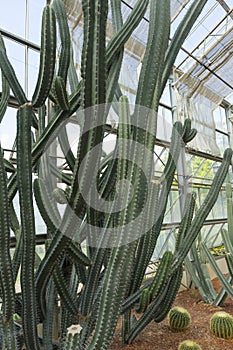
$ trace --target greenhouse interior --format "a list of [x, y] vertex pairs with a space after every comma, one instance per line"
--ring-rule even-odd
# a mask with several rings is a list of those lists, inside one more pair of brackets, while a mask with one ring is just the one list
[[0, 24], [0, 310], [0, 350], [115, 350], [119, 349], [148, 350], [233, 350], [233, 59], [233, 0], [17, 0], [1, 1]]

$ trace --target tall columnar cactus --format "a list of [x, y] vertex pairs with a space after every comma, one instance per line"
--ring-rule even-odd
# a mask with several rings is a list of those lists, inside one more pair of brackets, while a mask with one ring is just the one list
[[[217, 264], [214, 258], [207, 247], [201, 236], [199, 238], [197, 243], [195, 241], [191, 249], [191, 253], [194, 260], [193, 264], [190, 262], [188, 256], [185, 260], [186, 267], [194, 283], [199, 290], [202, 297], [206, 302], [215, 304], [216, 305], [222, 305], [229, 294], [232, 299], [233, 297], [232, 283], [233, 279], [233, 247], [232, 243], [233, 221], [232, 189], [231, 185], [228, 181], [225, 185], [227, 201], [227, 208], [228, 230], [222, 228], [221, 234], [226, 254], [223, 257], [225, 258], [229, 273], [226, 279]], [[221, 289], [218, 294], [214, 288], [211, 280], [207, 265], [207, 261], [210, 263], [218, 278], [222, 285]]]
[[[190, 119], [174, 123], [168, 157], [161, 180], [154, 181], [154, 146], [156, 135], [159, 101], [179, 50], [207, 0], [193, 1], [170, 42], [170, 0], [138, 0], [125, 21], [121, 9], [121, 0], [82, 0], [83, 28], [83, 42], [80, 81], [75, 70], [70, 32], [63, 0], [54, 0], [45, 6], [42, 16], [41, 47], [39, 70], [31, 102], [25, 95], [7, 55], [2, 38], [0, 38], [0, 67], [2, 75], [2, 92], [0, 104], [0, 122], [4, 117], [10, 89], [18, 102], [17, 125], [17, 162], [16, 167], [11, 164], [0, 153], [0, 193], [1, 197], [0, 224], [0, 290], [2, 301], [1, 330], [4, 346], [8, 349], [17, 349], [19, 334], [23, 334], [23, 341], [28, 349], [70, 349], [103, 350], [108, 348], [114, 333], [119, 316], [123, 318], [122, 333], [124, 343], [131, 343], [150, 321], [161, 322], [166, 316], [171, 308], [181, 283], [184, 259], [215, 202], [231, 162], [232, 150], [225, 150], [223, 160], [204, 203], [194, 217], [195, 195], [191, 193], [187, 194], [185, 211], [178, 233], [174, 252], [165, 250], [153, 279], [143, 284], [144, 276], [159, 237], [181, 148], [195, 137], [197, 130], [192, 128]], [[125, 44], [141, 21], [148, 8], [150, 12], [148, 38], [136, 94], [136, 106], [132, 109], [118, 84]], [[112, 107], [119, 118], [115, 150], [103, 158], [102, 146], [105, 133], [107, 116]], [[37, 266], [35, 249], [36, 241], [34, 198], [47, 229], [46, 253]], [[76, 112], [80, 118], [80, 135], [76, 154], [70, 142], [65, 124]], [[56, 139], [63, 153], [67, 164], [68, 174], [51, 162], [46, 151]], [[106, 33], [109, 4], [111, 8], [113, 35], [110, 41]], [[10, 255], [10, 228], [16, 234], [16, 248], [13, 259]], [[74, 324], [83, 328], [79, 335], [66, 335], [67, 328]], [[19, 220], [12, 202], [17, 192], [19, 196], [20, 214]], [[19, 270], [22, 293], [15, 295], [14, 286]], [[16, 326], [13, 313], [19, 314], [22, 324]], [[57, 181], [67, 185], [67, 190], [58, 189]], [[38, 334], [38, 323], [43, 323], [43, 335]], [[62, 45], [57, 56], [57, 41]], [[51, 173], [56, 177], [48, 184]], [[32, 130], [36, 137], [35, 143], [31, 136]], [[135, 308], [140, 317], [134, 317]], [[34, 179], [33, 172], [39, 177]], [[60, 205], [65, 210], [59, 211]]]
[[181, 342], [178, 347], [178, 350], [202, 350], [202, 348], [198, 344], [191, 340], [186, 340], [182, 342]]
[[191, 317], [189, 313], [186, 309], [176, 306], [178, 307], [174, 307], [169, 311], [168, 318], [168, 323], [171, 330], [176, 331], [183, 331], [186, 329], [187, 329], [191, 322]]
[[227, 339], [233, 339], [233, 318], [230, 314], [223, 311], [219, 311], [219, 312], [214, 313], [210, 320], [210, 328], [211, 330], [217, 337]]

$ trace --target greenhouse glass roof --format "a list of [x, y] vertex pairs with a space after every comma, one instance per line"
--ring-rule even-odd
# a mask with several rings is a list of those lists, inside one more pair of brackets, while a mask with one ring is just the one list
[[[231, 99], [233, 80], [232, 64], [233, 58], [233, 0], [208, 0], [202, 12], [183, 45], [175, 63], [178, 75], [178, 79], [180, 83], [179, 87], [182, 91], [182, 85], [188, 86], [190, 95], [200, 93], [206, 96], [218, 105], [223, 99]], [[135, 90], [138, 70], [146, 45], [148, 28], [149, 7], [143, 19], [136, 29], [126, 46], [125, 62], [121, 79], [121, 85], [134, 94]], [[75, 52], [80, 52], [82, 38], [81, 27], [82, 29], [81, 6], [80, 1], [75, 1], [65, 0], [66, 4], [69, 9], [71, 22], [73, 26], [73, 32], [76, 44], [79, 49]], [[171, 38], [174, 33], [179, 23], [192, 2], [191, 0], [171, 0]], [[135, 4], [137, 0], [122, 0], [122, 9], [124, 21], [126, 19]], [[111, 14], [109, 14], [108, 34], [110, 38], [112, 34], [111, 19]], [[77, 65], [79, 65], [80, 58], [77, 53]], [[127, 75], [127, 83], [125, 78]]]

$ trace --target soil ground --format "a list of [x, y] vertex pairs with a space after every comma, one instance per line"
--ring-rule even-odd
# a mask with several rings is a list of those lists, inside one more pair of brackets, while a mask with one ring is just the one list
[[[211, 333], [209, 327], [210, 319], [214, 312], [221, 310], [230, 313], [233, 317], [233, 301], [228, 297], [222, 307], [217, 307], [203, 302], [197, 290], [193, 289], [179, 292], [174, 303], [174, 306], [181, 306], [187, 309], [191, 315], [192, 321], [190, 326], [186, 331], [180, 332], [173, 332], [169, 329], [167, 319], [166, 319], [160, 323], [151, 322], [141, 334], [136, 339], [132, 344], [123, 346], [121, 343], [120, 326], [120, 322], [109, 350], [176, 350], [178, 349], [178, 345], [181, 341], [189, 339], [194, 341], [200, 345], [203, 350], [233, 350], [233, 340], [226, 340], [218, 338]], [[219, 290], [220, 286], [219, 282], [215, 279], [213, 282], [215, 290]]]

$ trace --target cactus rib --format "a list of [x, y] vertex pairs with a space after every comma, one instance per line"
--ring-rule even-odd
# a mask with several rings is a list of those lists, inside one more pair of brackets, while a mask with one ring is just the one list
[[39, 345], [37, 331], [37, 314], [35, 290], [34, 279], [35, 240], [35, 223], [32, 196], [32, 175], [31, 152], [31, 128], [32, 108], [31, 104], [27, 104], [21, 106], [17, 113], [17, 174], [19, 194], [21, 223], [22, 227], [23, 247], [21, 267], [21, 285], [23, 304], [23, 327], [26, 346], [31, 349], [39, 349]]
[[181, 307], [178, 306], [171, 309], [168, 314], [168, 320], [169, 326], [172, 330], [177, 331], [182, 331], [186, 329], [190, 324], [191, 320], [191, 317], [188, 311], [185, 309]]
[[61, 51], [59, 57], [59, 59], [58, 76], [62, 78], [64, 82], [65, 87], [66, 86], [67, 76], [70, 63], [70, 52], [71, 42], [68, 24], [67, 22], [67, 18], [66, 9], [62, 0], [54, 0], [51, 6], [54, 10], [58, 23], [61, 42]]
[[61, 267], [57, 265], [53, 272], [53, 280], [57, 291], [60, 296], [62, 302], [64, 307], [73, 315], [78, 315], [78, 308], [76, 302], [76, 301], [72, 296], [70, 292], [65, 279], [63, 275]]
[[217, 337], [227, 339], [233, 339], [233, 317], [229, 314], [227, 312], [221, 311], [217, 311], [219, 312], [214, 313], [210, 321], [210, 328], [211, 330]]
[[163, 255], [163, 256], [161, 260], [155, 276], [152, 281], [150, 288], [152, 300], [157, 297], [158, 294], [162, 286], [165, 286], [167, 282], [169, 277], [170, 269], [173, 258], [173, 253], [169, 251], [166, 251]]
[[42, 19], [41, 45], [40, 58], [40, 63], [38, 76], [36, 86], [33, 95], [32, 99], [32, 103], [34, 107], [38, 107], [42, 106], [48, 96], [53, 80], [54, 71], [55, 67], [56, 47], [56, 23], [55, 14], [53, 9], [50, 5], [46, 5], [43, 12]]
[[3, 310], [3, 322], [9, 322], [11, 319], [14, 312], [14, 307], [15, 291], [13, 275], [12, 270], [12, 263], [10, 255], [10, 227], [9, 206], [7, 188], [7, 176], [4, 168], [3, 155], [2, 149], [0, 146], [0, 199], [1, 197], [0, 206], [0, 272], [2, 288], [2, 295], [4, 307]]
[[69, 109], [69, 104], [68, 97], [66, 89], [65, 82], [63, 78], [59, 76], [56, 76], [54, 80], [54, 86], [53, 90], [56, 101], [59, 105], [61, 109], [66, 111], [67, 110]]
[[160, 79], [164, 58], [166, 48], [168, 44], [169, 35], [170, 27], [170, 0], [166, 0], [162, 1], [150, 1], [150, 14], [149, 27], [148, 40], [140, 74], [137, 94], [136, 97], [136, 105], [143, 106], [150, 108], [152, 107], [153, 98], [154, 98], [155, 89]]
[[151, 298], [151, 291], [147, 288], [145, 288], [142, 292], [139, 303], [138, 307], [135, 308], [137, 309], [135, 309], [137, 313], [144, 313], [146, 310], [150, 302]]

